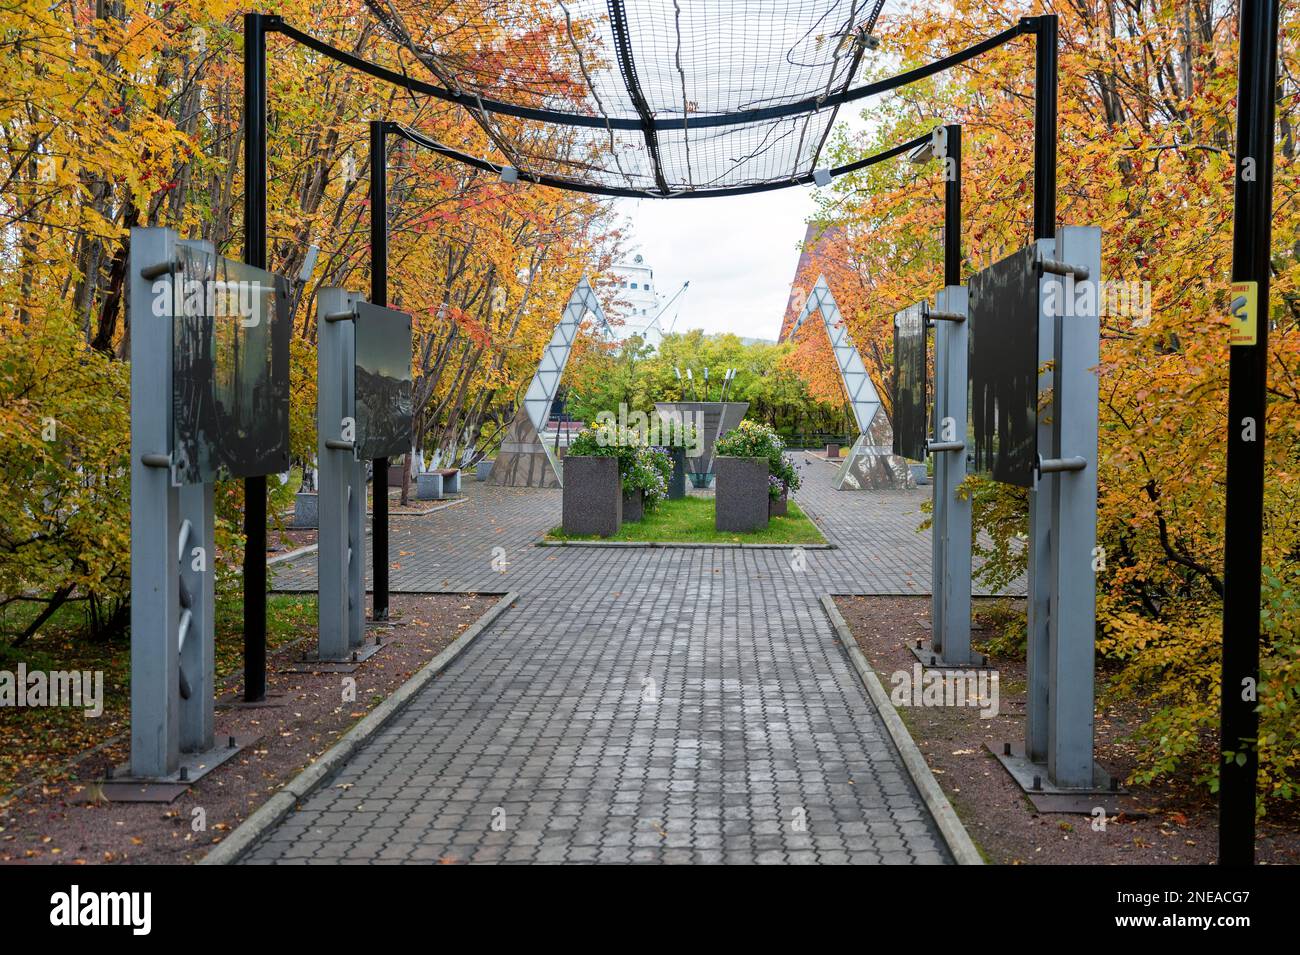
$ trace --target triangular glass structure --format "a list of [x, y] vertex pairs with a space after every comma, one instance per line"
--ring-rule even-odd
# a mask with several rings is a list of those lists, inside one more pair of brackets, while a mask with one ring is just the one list
[[911, 480], [906, 462], [892, 454], [892, 430], [877, 393], [824, 277], [820, 275], [789, 334], [793, 336], [814, 310], [819, 312], [833, 349], [835, 360], [859, 430], [859, 437], [841, 466], [836, 482], [836, 489], [891, 488], [908, 486]]

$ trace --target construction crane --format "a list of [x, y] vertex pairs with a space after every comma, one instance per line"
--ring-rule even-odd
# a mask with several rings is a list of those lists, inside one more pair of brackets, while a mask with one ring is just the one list
[[670, 306], [684, 295], [690, 284], [688, 280], [661, 306], [652, 320], [646, 326], [646, 336], [648, 340], [650, 329], [658, 327], [660, 338], [671, 333], [680, 312], [680, 302], [677, 309], [673, 314], [672, 322], [667, 328], [663, 327], [662, 320]]

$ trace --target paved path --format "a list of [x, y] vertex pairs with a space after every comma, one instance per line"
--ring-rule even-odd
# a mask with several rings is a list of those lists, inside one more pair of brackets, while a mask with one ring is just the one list
[[[393, 590], [519, 591], [521, 600], [347, 764], [329, 787], [311, 796], [251, 851], [248, 862], [647, 862], [940, 863], [952, 860], [817, 601], [825, 593], [928, 593], [929, 536], [915, 532], [926, 491], [834, 492], [831, 466], [808, 457], [798, 501], [839, 547], [831, 550], [667, 549], [541, 548], [532, 543], [559, 520], [560, 492], [498, 489], [468, 482], [466, 502], [428, 516], [394, 518], [390, 546]], [[314, 558], [278, 566], [277, 587], [315, 590]]]

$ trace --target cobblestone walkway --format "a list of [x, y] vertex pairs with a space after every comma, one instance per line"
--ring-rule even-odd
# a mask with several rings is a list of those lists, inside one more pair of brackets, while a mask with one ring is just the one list
[[[465, 502], [428, 516], [394, 518], [390, 546], [393, 590], [519, 592], [520, 601], [346, 765], [329, 786], [309, 798], [245, 856], [247, 862], [640, 862], [943, 863], [951, 859], [817, 601], [825, 593], [927, 594], [929, 537], [915, 531], [928, 490], [883, 493], [834, 492], [832, 466], [807, 457], [798, 501], [838, 548], [827, 550], [689, 549], [542, 548], [533, 542], [560, 519], [560, 492], [499, 489], [468, 481]], [[315, 560], [309, 557], [276, 567], [279, 588], [315, 590]]]

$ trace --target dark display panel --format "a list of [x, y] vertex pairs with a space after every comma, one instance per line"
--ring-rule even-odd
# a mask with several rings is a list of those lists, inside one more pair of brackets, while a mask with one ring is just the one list
[[897, 313], [895, 317], [893, 387], [892, 401], [893, 415], [893, 453], [920, 462], [925, 456], [928, 433], [927, 428], [928, 412], [927, 339], [924, 306], [918, 303]]
[[412, 325], [410, 314], [360, 302], [355, 323], [355, 404], [357, 457], [362, 460], [395, 457], [409, 452], [412, 444]]
[[1028, 488], [1033, 486], [1038, 450], [1037, 445], [1039, 284], [1035, 261], [1035, 248], [1030, 245], [973, 276], [969, 283], [969, 359], [971, 416], [967, 447], [973, 450], [975, 472], [990, 476], [996, 481]]
[[[288, 282], [272, 273], [218, 256], [192, 243], [177, 246], [182, 268], [172, 277], [170, 309], [173, 341], [172, 420], [175, 480], [185, 484], [206, 483], [218, 478], [259, 476], [286, 471], [289, 467], [289, 351], [291, 320]], [[132, 329], [132, 334], [147, 334], [147, 329]]]

